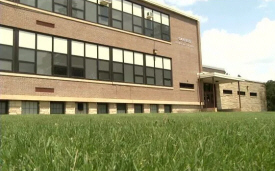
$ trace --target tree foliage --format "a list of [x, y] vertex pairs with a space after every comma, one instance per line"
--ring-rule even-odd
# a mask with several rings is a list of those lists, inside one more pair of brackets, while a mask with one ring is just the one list
[[270, 82], [269, 80], [266, 84], [267, 103], [267, 107], [268, 111], [275, 111], [275, 81], [270, 80]]

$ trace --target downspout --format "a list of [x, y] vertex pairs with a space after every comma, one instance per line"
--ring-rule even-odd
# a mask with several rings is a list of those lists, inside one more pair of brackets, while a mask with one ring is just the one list
[[[199, 74], [202, 72], [202, 60], [201, 47], [201, 43], [200, 28], [200, 22], [201, 21], [197, 20], [197, 32], [198, 38], [197, 36], [198, 46], [198, 58], [199, 70]], [[201, 110], [199, 111], [202, 111], [202, 90], [203, 86], [201, 84], [200, 74], [199, 76], [198, 83], [199, 92], [200, 108]]]

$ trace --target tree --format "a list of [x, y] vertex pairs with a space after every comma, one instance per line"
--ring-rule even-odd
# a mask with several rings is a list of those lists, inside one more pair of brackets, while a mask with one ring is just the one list
[[270, 82], [269, 80], [266, 84], [266, 88], [267, 102], [267, 107], [268, 111], [275, 111], [275, 81], [270, 80]]

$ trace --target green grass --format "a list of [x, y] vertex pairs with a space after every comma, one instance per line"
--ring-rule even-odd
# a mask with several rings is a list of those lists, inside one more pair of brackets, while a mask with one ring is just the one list
[[116, 170], [120, 171], [143, 170], [147, 171], [154, 170], [178, 170], [182, 171], [187, 170], [245, 170], [250, 171], [267, 170], [275, 170], [275, 113], [198, 113], [196, 114], [153, 114], [123, 115], [101, 115], [89, 116], [85, 115], [65, 116], [43, 116], [39, 115], [33, 116], [1, 116], [1, 164], [2, 170], [37, 170], [46, 171], [59, 170], [63, 171], [74, 170]]

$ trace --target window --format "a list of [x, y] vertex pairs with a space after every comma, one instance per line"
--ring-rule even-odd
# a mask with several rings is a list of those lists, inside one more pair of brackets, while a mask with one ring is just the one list
[[237, 94], [240, 95], [245, 96], [247, 94], [243, 91], [238, 91]]
[[85, 3], [86, 3], [85, 6], [85, 19], [88, 21], [96, 23], [97, 21], [97, 0], [86, 0]]
[[20, 3], [31, 6], [35, 7], [35, 1], [37, 0], [20, 0]]
[[55, 37], [54, 40], [54, 48], [53, 65], [53, 74], [57, 76], [67, 76], [68, 74], [68, 65], [67, 48], [68, 44], [66, 39], [58, 38]]
[[159, 57], [155, 57], [155, 71], [156, 85], [162, 86], [164, 84], [163, 81], [164, 76], [163, 73], [163, 58]]
[[133, 62], [134, 64], [133, 57], [134, 53], [130, 51], [125, 51], [124, 49], [124, 82], [126, 82], [133, 83], [134, 81], [134, 69]]
[[150, 113], [158, 113], [158, 105], [152, 104], [150, 106]]
[[135, 83], [142, 84], [144, 83], [144, 59], [143, 54], [139, 53], [134, 53], [134, 61], [135, 67], [134, 65], [135, 71], [134, 69], [135, 74], [134, 72], [135, 78]]
[[148, 55], [146, 55], [146, 83], [150, 85], [154, 85], [155, 83], [155, 77], [154, 62], [154, 56]]
[[133, 31], [136, 33], [142, 34], [143, 33], [142, 14], [142, 7], [138, 5], [134, 4], [133, 5]]
[[46, 75], [52, 75], [52, 37], [50, 36], [48, 36], [37, 34], [37, 62], [36, 66], [37, 74]]
[[223, 94], [233, 94], [232, 90], [223, 90]]
[[12, 71], [13, 69], [13, 29], [8, 28], [0, 26], [0, 53], [0, 71]]
[[50, 105], [50, 113], [53, 114], [64, 114], [65, 108], [64, 102], [51, 102]]
[[124, 81], [123, 72], [123, 50], [117, 49], [114, 48], [113, 51], [113, 81], [117, 81], [120, 82]]
[[117, 104], [117, 113], [119, 114], [123, 114], [127, 113], [126, 108], [126, 104]]
[[144, 18], [145, 16], [144, 23], [145, 31], [144, 33], [145, 35], [150, 37], [154, 37], [154, 30], [153, 23], [151, 15], [154, 12], [150, 9], [146, 8], [144, 8]]
[[84, 78], [85, 73], [84, 60], [84, 43], [82, 42], [72, 41], [71, 43], [72, 47], [71, 66], [71, 73], [72, 77], [75, 77]]
[[161, 14], [159, 12], [155, 11], [153, 11], [153, 16], [154, 24], [153, 22], [154, 26], [154, 38], [162, 39], [161, 38]]
[[101, 24], [105, 25], [109, 25], [109, 7], [101, 5], [98, 5], [98, 23]]
[[98, 46], [98, 70], [99, 80], [110, 80], [110, 56], [109, 47], [102, 46]]
[[252, 97], [257, 97], [257, 93], [251, 92], [250, 95]]
[[161, 27], [163, 28], [161, 28], [162, 32], [162, 40], [169, 41], [170, 41], [170, 28], [169, 23], [170, 25], [169, 20], [169, 16], [164, 14], [161, 14], [162, 23]]
[[133, 14], [132, 16], [133, 11], [133, 9], [132, 11], [133, 7], [132, 3], [127, 1], [123, 0], [123, 30], [130, 31], [132, 32], [133, 28]]
[[97, 63], [98, 49], [97, 45], [91, 44], [86, 43], [85, 46], [86, 53], [84, 54], [86, 55], [85, 58], [86, 62], [85, 60], [85, 75], [87, 79], [97, 79]]
[[18, 51], [19, 57], [19, 72], [24, 73], [35, 73], [35, 52], [36, 38], [36, 34], [34, 33], [22, 31], [19, 31], [19, 53]]
[[67, 9], [68, 4], [67, 0], [54, 0], [54, 12], [59, 13], [65, 15], [67, 15], [68, 14]]
[[84, 2], [86, 1], [82, 0], [73, 0], [71, 1], [72, 7], [72, 17], [83, 19], [84, 19]]
[[78, 114], [87, 114], [88, 112], [88, 110], [87, 103], [76, 103], [75, 113]]
[[0, 101], [0, 114], [8, 114], [8, 101]]
[[113, 0], [112, 5], [113, 9], [112, 10], [112, 26], [116, 28], [122, 29], [122, 4], [121, 0]]
[[37, 0], [37, 7], [44, 10], [51, 11], [52, 11], [52, 0]]
[[165, 111], [163, 112], [168, 113], [172, 113], [172, 106], [170, 105], [164, 105], [164, 109]]
[[143, 105], [141, 104], [135, 104], [134, 107], [134, 113], [143, 113]]
[[180, 88], [189, 89], [194, 89], [194, 84], [184, 83], [180, 83]]
[[106, 103], [98, 103], [97, 106], [97, 113], [100, 114], [108, 114], [108, 104]]
[[34, 102], [28, 101], [26, 102], [22, 102], [22, 114], [37, 114], [39, 113], [38, 102]]

